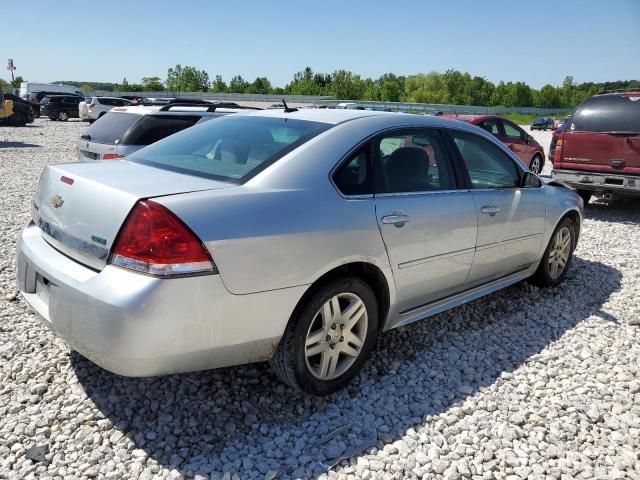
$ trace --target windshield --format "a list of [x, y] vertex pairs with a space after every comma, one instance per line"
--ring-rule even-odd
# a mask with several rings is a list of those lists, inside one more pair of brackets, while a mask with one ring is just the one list
[[237, 115], [224, 117], [195, 126], [143, 149], [128, 157], [131, 161], [178, 172], [235, 183], [243, 183], [271, 164], [317, 135], [331, 127], [331, 124], [282, 118]]
[[640, 96], [624, 95], [602, 95], [588, 98], [578, 108], [572, 118], [569, 131], [595, 132], [633, 132], [640, 133]]

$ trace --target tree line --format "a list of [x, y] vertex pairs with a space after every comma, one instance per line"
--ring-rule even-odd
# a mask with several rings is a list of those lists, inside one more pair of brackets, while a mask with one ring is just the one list
[[376, 79], [368, 78], [346, 70], [337, 70], [332, 73], [318, 73], [308, 67], [294, 74], [292, 80], [283, 87], [273, 86], [268, 77], [258, 77], [251, 82], [238, 75], [233, 76], [228, 83], [219, 75], [211, 78], [205, 70], [179, 64], [168, 69], [165, 80], [157, 76], [143, 77], [140, 83], [130, 83], [125, 79], [119, 84], [107, 83], [64, 81], [56, 82], [75, 85], [88, 92], [95, 90], [118, 91], [147, 91], [202, 92], [308, 95], [331, 96], [337, 99], [428, 103], [485, 106], [561, 108], [573, 108], [589, 96], [604, 90], [628, 88], [640, 88], [640, 80], [618, 81], [597, 83], [589, 82], [576, 84], [572, 76], [566, 76], [561, 86], [545, 85], [538, 90], [523, 82], [500, 82], [495, 84], [485, 78], [451, 69], [443, 73], [433, 72], [402, 76], [387, 72]]

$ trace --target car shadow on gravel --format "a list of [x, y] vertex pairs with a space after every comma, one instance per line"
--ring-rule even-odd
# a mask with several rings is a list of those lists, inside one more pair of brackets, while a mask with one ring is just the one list
[[584, 217], [590, 220], [605, 222], [611, 222], [627, 224], [636, 224], [640, 223], [640, 198], [628, 197], [618, 197], [610, 201], [606, 201], [598, 199], [592, 201], [585, 206]]
[[29, 148], [42, 147], [41, 145], [21, 142], [15, 142], [11, 141], [3, 142], [5, 141], [0, 141], [0, 149], [7, 148]]
[[[102, 434], [116, 442], [121, 441], [121, 431], [133, 442], [133, 457], [145, 461], [150, 468], [176, 469], [187, 478], [224, 472], [237, 473], [240, 478], [263, 478], [268, 471], [278, 472], [278, 478], [302, 477], [313, 478], [326, 469], [331, 459], [347, 454], [351, 465], [374, 445], [379, 448], [403, 437], [409, 429], [417, 429], [484, 388], [502, 383], [521, 365], [533, 362], [543, 363], [558, 360], [552, 351], [542, 351], [586, 319], [594, 316], [616, 323], [615, 318], [601, 311], [602, 306], [621, 286], [622, 274], [610, 266], [576, 257], [569, 275], [559, 287], [542, 290], [524, 282], [421, 322], [382, 335], [363, 373], [347, 388], [327, 398], [317, 398], [300, 394], [278, 382], [266, 364], [262, 364], [156, 378], [132, 379], [108, 373], [77, 354], [71, 356], [72, 365], [89, 398], [116, 429]], [[336, 437], [308, 447], [340, 427], [345, 427]]]

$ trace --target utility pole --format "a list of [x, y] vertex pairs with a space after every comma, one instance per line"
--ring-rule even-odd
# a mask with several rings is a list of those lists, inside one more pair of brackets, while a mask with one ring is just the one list
[[8, 61], [7, 70], [11, 71], [12, 83], [15, 81], [14, 76], [14, 72], [16, 69], [15, 65], [14, 67], [13, 59], [8, 59]]

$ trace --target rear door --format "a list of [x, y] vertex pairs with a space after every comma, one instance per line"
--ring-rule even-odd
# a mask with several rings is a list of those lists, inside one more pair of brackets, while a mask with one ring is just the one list
[[542, 186], [538, 188], [520, 188], [520, 180], [522, 172], [513, 159], [491, 142], [477, 135], [466, 132], [451, 130], [451, 135], [467, 171], [477, 212], [478, 225], [476, 251], [468, 281], [470, 287], [488, 282], [526, 268], [536, 261], [541, 244], [544, 231], [546, 213], [545, 196]]
[[378, 223], [388, 254], [396, 284], [400, 312], [405, 312], [464, 290], [471, 265], [476, 241], [477, 221], [474, 200], [469, 190], [459, 189], [452, 160], [447, 151], [440, 131], [436, 129], [407, 129], [383, 134], [373, 141], [376, 213]]
[[556, 161], [555, 168], [577, 169], [598, 172], [640, 175], [640, 92], [634, 93], [597, 95], [586, 100], [579, 106], [565, 130], [563, 142], [561, 163]]

